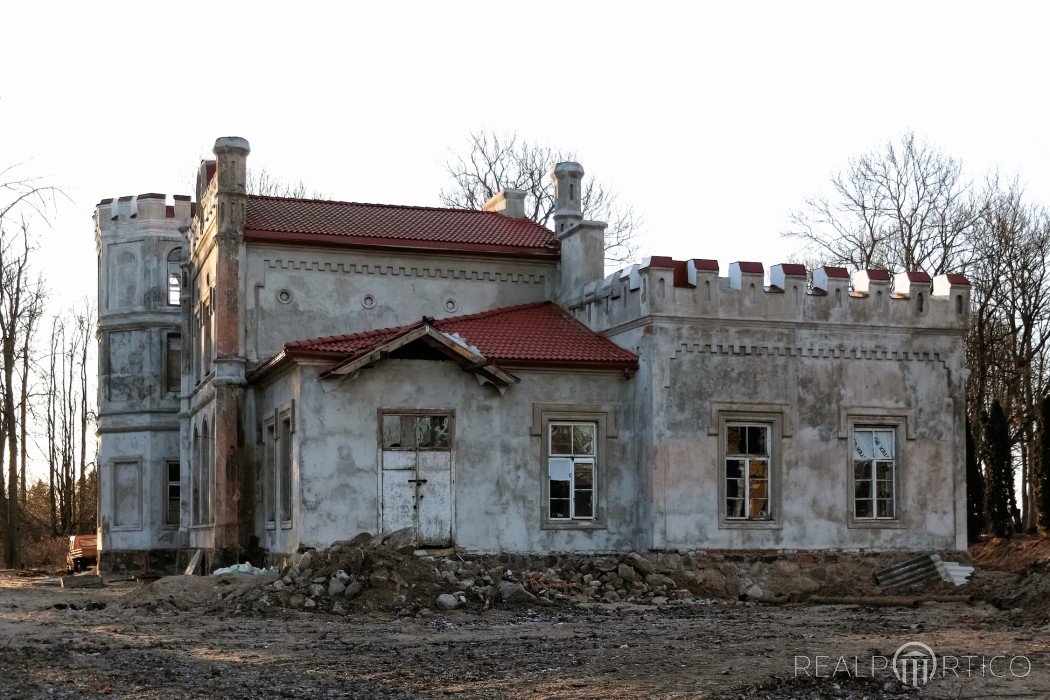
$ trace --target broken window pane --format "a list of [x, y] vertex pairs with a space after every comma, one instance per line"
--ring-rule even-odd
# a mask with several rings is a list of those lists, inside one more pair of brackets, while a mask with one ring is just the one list
[[559, 425], [551, 424], [550, 429], [551, 434], [550, 441], [550, 454], [567, 455], [572, 454], [572, 426], [568, 425]]
[[447, 450], [449, 446], [449, 415], [421, 415], [416, 417], [415, 431], [417, 449]]
[[568, 499], [570, 492], [570, 481], [566, 480], [556, 480], [552, 479], [550, 483], [550, 494], [552, 499]]
[[575, 486], [577, 490], [582, 489], [590, 489], [593, 485], [593, 468], [591, 464], [585, 463], [582, 464], [578, 463], [574, 467], [574, 472]]
[[744, 499], [740, 498], [735, 498], [733, 499], [727, 499], [727, 505], [726, 518], [744, 518]]
[[759, 519], [761, 520], [768, 519], [768, 515], [766, 509], [766, 504], [767, 502], [765, 498], [757, 499], [752, 498], [749, 502], [749, 513], [748, 517], [751, 519]]
[[726, 462], [726, 474], [728, 479], [735, 479], [743, 477], [743, 461], [738, 459], [728, 459]]
[[168, 477], [168, 482], [180, 482], [180, 463], [176, 461], [172, 461], [167, 463]]
[[883, 518], [894, 518], [894, 513], [893, 503], [892, 499], [880, 499], [876, 499], [877, 513], [876, 517]]
[[750, 472], [750, 479], [763, 479], [767, 478], [768, 466], [768, 462], [765, 460], [750, 460], [749, 464]]
[[575, 514], [576, 518], [593, 518], [593, 499], [591, 490], [577, 490], [574, 498]]
[[872, 496], [872, 482], [869, 480], [855, 480], [855, 498], [860, 499], [870, 499]]
[[749, 489], [751, 500], [758, 499], [765, 500], [768, 495], [768, 482], [764, 480], [758, 480], [752, 479], [749, 483]]
[[727, 426], [727, 431], [726, 454], [736, 455], [745, 453], [744, 437], [744, 428], [737, 426]]
[[567, 519], [571, 516], [569, 515], [570, 502], [568, 498], [562, 499], [556, 499], [552, 498], [550, 501], [550, 517], [553, 519]]
[[401, 426], [401, 416], [386, 414], [382, 416], [382, 439], [383, 449], [397, 449], [402, 447]]
[[727, 479], [726, 488], [726, 494], [727, 498], [733, 499], [741, 497], [744, 495], [744, 479], [740, 478], [741, 479], [732, 478], [734, 479]]
[[854, 477], [856, 479], [870, 479], [872, 476], [872, 463], [869, 461], [858, 460], [854, 462], [854, 470], [855, 468]]
[[578, 455], [594, 455], [594, 438], [595, 426], [592, 424], [576, 424], [572, 426], [573, 436], [573, 454]]
[[859, 518], [872, 518], [872, 504], [871, 500], [865, 500], [857, 500], [855, 503], [855, 515]]
[[768, 455], [767, 436], [767, 429], [763, 426], [749, 426], [747, 429], [747, 454], [752, 455]]

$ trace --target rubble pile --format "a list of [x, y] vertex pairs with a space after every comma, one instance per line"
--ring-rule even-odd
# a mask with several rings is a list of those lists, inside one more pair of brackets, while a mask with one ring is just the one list
[[222, 597], [226, 608], [239, 612], [287, 608], [342, 613], [355, 609], [396, 611], [400, 614], [425, 614], [423, 610], [486, 609], [494, 607], [620, 604], [675, 606], [706, 604], [717, 598], [778, 602], [801, 600], [815, 593], [862, 595], [878, 592], [871, 572], [901, 559], [899, 555], [882, 554], [846, 555], [801, 553], [737, 556], [706, 552], [688, 554], [660, 553], [613, 555], [467, 555], [448, 551], [437, 557], [416, 549], [410, 529], [373, 536], [365, 532], [323, 550], [310, 549], [294, 556], [273, 581], [240, 589]]

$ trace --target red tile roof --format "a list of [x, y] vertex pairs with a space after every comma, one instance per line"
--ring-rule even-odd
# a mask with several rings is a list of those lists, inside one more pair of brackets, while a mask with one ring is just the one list
[[781, 263], [781, 270], [785, 276], [789, 276], [806, 277], [807, 272], [805, 265], [792, 263]]
[[[637, 356], [588, 328], [552, 302], [539, 302], [432, 321], [431, 327], [449, 335], [456, 334], [487, 358], [501, 365], [514, 366], [549, 366], [573, 368], [596, 368], [635, 371], [638, 364]], [[414, 324], [340, 336], [328, 337], [285, 343], [285, 353], [295, 356], [321, 357], [344, 361], [360, 356], [422, 325], [422, 321]]]
[[953, 285], [970, 286], [970, 282], [964, 274], [956, 273], [950, 273], [946, 275], [949, 284]]
[[738, 268], [741, 273], [762, 274], [764, 270], [762, 263], [758, 262], [740, 261], [737, 262]]
[[435, 252], [472, 253], [556, 258], [560, 249], [551, 231], [527, 219], [513, 218], [496, 213], [472, 210], [369, 204], [249, 195], [244, 238], [251, 242], [269, 242], [344, 247], [418, 249]]
[[849, 273], [845, 267], [829, 266], [823, 266], [822, 268], [827, 276], [828, 278], [849, 279]]
[[712, 271], [719, 272], [719, 266], [717, 260], [709, 259], [693, 259], [694, 267], [698, 270]]
[[890, 274], [888, 270], [884, 269], [871, 268], [866, 270], [867, 275], [869, 280], [886, 282], [890, 281]]
[[930, 284], [932, 283], [932, 279], [928, 273], [921, 271], [909, 271], [907, 275], [908, 280], [913, 283], [919, 283]]

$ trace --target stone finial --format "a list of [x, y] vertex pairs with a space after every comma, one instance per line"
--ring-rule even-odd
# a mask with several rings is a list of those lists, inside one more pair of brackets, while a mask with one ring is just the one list
[[232, 136], [230, 137], [220, 137], [216, 139], [213, 149], [213, 151], [217, 156], [221, 153], [225, 153], [233, 151], [237, 152], [246, 157], [250, 152], [250, 146], [248, 141], [242, 137]]
[[482, 205], [482, 211], [498, 213], [511, 218], [525, 218], [525, 199], [527, 194], [524, 190], [512, 188], [504, 188]]
[[556, 232], [560, 234], [582, 220], [582, 179], [585, 172], [581, 164], [574, 162], [559, 162], [555, 167], [551, 175], [555, 185], [555, 193], [556, 205], [554, 213]]

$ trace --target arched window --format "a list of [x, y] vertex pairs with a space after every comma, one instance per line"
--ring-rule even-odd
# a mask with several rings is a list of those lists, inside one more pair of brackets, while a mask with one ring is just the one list
[[178, 306], [180, 303], [182, 281], [181, 276], [181, 266], [182, 248], [175, 248], [167, 255], [167, 299], [169, 305]]

